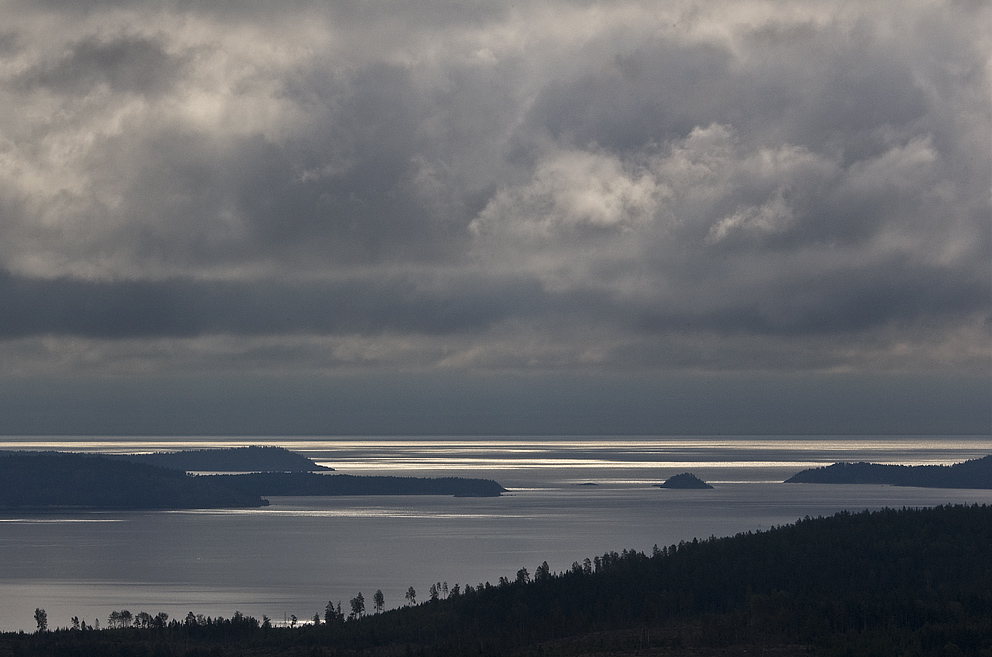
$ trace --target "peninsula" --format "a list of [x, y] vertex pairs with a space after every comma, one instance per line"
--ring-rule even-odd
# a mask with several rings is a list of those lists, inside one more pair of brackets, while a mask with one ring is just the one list
[[855, 463], [841, 462], [828, 466], [804, 470], [786, 480], [785, 483], [875, 484], [885, 484], [899, 486], [946, 488], [992, 489], [992, 454], [984, 457], [950, 465], [929, 465], [917, 466], [895, 465], [860, 462]]
[[223, 486], [209, 478], [188, 476], [184, 471], [139, 463], [135, 463], [100, 455], [54, 452], [31, 453], [27, 452], [0, 453], [0, 509], [36, 510], [75, 509], [83, 510], [130, 509], [172, 509], [261, 507], [269, 503], [258, 495]]
[[244, 447], [213, 449], [186, 450], [174, 452], [157, 452], [149, 454], [129, 454], [118, 457], [124, 460], [192, 472], [300, 472], [333, 470], [333, 468], [319, 465], [309, 458], [281, 447], [253, 445]]
[[[458, 497], [498, 497], [507, 490], [493, 480], [453, 477], [432, 478], [319, 474], [310, 468], [320, 468], [304, 457], [274, 448], [240, 448], [233, 450], [199, 450], [193, 453], [180, 453], [174, 467], [164, 467], [117, 456], [58, 452], [0, 452], [0, 510], [42, 511], [63, 509], [102, 510], [172, 509], [261, 507], [269, 504], [266, 496], [411, 495], [446, 495]], [[191, 465], [222, 472], [224, 467], [240, 470], [250, 462], [255, 472], [237, 474], [191, 475], [185, 470]], [[258, 455], [275, 456], [273, 462], [258, 461]], [[269, 470], [288, 466], [307, 470], [301, 471]]]
[[241, 491], [246, 494], [270, 496], [334, 496], [383, 495], [448, 495], [456, 497], [497, 497], [507, 490], [495, 481], [475, 478], [449, 477], [430, 478], [389, 476], [359, 476], [343, 474], [330, 475], [311, 473], [291, 473], [269, 472], [263, 473], [228, 475], [213, 475], [200, 478], [216, 481], [225, 487]]

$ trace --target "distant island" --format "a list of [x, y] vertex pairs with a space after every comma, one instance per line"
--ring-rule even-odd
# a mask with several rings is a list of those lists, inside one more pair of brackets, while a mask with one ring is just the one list
[[713, 487], [691, 473], [686, 472], [671, 477], [661, 484], [654, 484], [654, 487], [674, 489], [713, 489]]
[[983, 457], [948, 466], [940, 465], [906, 466], [859, 462], [855, 463], [841, 462], [828, 466], [804, 470], [786, 480], [785, 483], [877, 484], [920, 487], [947, 488], [992, 489], [992, 455]]
[[507, 490], [494, 480], [454, 477], [427, 478], [388, 476], [358, 476], [342, 474], [328, 475], [309, 473], [270, 473], [204, 476], [199, 478], [217, 481], [226, 487], [254, 495], [277, 496], [437, 495], [449, 495], [457, 497], [497, 497]]
[[187, 450], [175, 452], [159, 452], [148, 454], [129, 454], [118, 457], [125, 460], [192, 472], [300, 472], [333, 470], [333, 468], [319, 465], [307, 457], [280, 447], [255, 445], [234, 448]]
[[204, 453], [185, 454], [178, 468], [149, 464], [115, 456], [57, 452], [0, 452], [0, 510], [53, 510], [57, 509], [108, 510], [230, 508], [262, 507], [269, 504], [264, 496], [409, 495], [447, 495], [459, 497], [498, 497], [507, 490], [493, 480], [450, 477], [432, 478], [376, 476], [327, 475], [311, 472], [255, 472], [247, 474], [189, 475], [183, 466], [195, 462], [201, 464], [246, 463], [242, 456], [273, 455], [279, 467], [292, 462], [282, 454], [269, 448], [241, 448], [234, 450], [196, 450], [200, 452], [224, 452], [219, 459]]
[[262, 507], [269, 503], [258, 495], [227, 487], [209, 478], [188, 476], [184, 471], [94, 455], [54, 452], [31, 453], [25, 452], [0, 453], [0, 509], [38, 510], [57, 509], [166, 509]]

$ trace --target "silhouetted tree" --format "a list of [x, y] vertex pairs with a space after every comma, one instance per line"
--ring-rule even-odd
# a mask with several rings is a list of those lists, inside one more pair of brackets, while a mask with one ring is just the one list
[[409, 605], [412, 606], [416, 604], [416, 596], [417, 594], [414, 587], [410, 586], [407, 591], [405, 595], [405, 599], [407, 600]]
[[338, 613], [335, 609], [334, 604], [329, 600], [326, 606], [325, 605], [324, 620], [325, 624], [328, 625], [338, 620]]
[[384, 596], [380, 588], [373, 596], [373, 601], [375, 612], [378, 613], [382, 612], [384, 608]]
[[365, 602], [363, 594], [360, 591], [357, 596], [350, 601], [351, 609], [351, 618], [361, 618], [365, 612]]
[[549, 564], [545, 561], [535, 570], [535, 581], [543, 581], [551, 579], [551, 574]]
[[47, 611], [41, 608], [35, 608], [34, 616], [37, 626], [37, 630], [39, 633], [47, 631], [48, 627]]
[[521, 584], [525, 584], [530, 582], [530, 576], [528, 571], [526, 568], [522, 568], [517, 571], [516, 578], [516, 582]]

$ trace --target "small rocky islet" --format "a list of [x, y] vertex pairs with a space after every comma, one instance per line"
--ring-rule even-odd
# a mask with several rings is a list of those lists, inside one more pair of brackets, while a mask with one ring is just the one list
[[713, 489], [713, 487], [693, 474], [686, 472], [671, 477], [661, 484], [655, 484], [654, 487], [674, 489]]

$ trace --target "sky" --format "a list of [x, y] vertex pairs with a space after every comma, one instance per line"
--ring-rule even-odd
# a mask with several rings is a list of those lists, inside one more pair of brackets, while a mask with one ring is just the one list
[[992, 433], [992, 6], [983, 0], [771, 1], [368, 1], [0, 0], [0, 433], [400, 433]]

